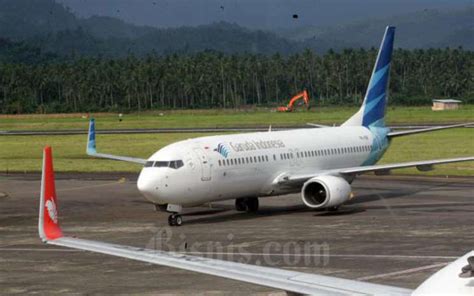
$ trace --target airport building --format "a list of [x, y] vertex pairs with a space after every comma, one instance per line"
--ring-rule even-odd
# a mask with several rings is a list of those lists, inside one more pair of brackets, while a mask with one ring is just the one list
[[433, 104], [432, 109], [434, 111], [451, 110], [455, 110], [459, 109], [459, 105], [463, 102], [459, 100], [449, 99], [441, 99], [437, 100], [433, 100]]

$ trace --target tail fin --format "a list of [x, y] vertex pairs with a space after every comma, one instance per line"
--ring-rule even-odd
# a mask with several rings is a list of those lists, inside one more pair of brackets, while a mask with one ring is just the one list
[[43, 163], [41, 187], [39, 221], [38, 228], [41, 239], [45, 242], [49, 240], [53, 240], [63, 236], [59, 223], [58, 216], [58, 209], [56, 195], [54, 173], [53, 166], [52, 151], [51, 147], [45, 147], [43, 153]]
[[95, 130], [95, 119], [91, 117], [90, 121], [88, 133], [88, 138], [86, 152], [89, 155], [94, 155], [97, 153], [96, 149]]
[[384, 120], [387, 98], [387, 92], [389, 77], [390, 67], [393, 45], [395, 31], [395, 27], [391, 26], [387, 26], [381, 44], [375, 64], [361, 109], [342, 125], [345, 126], [363, 126], [367, 127], [372, 126], [382, 127], [386, 125]]

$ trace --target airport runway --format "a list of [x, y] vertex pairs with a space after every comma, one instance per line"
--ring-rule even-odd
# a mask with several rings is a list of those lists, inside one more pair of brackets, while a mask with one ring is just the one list
[[[152, 129], [148, 128], [134, 129], [104, 129], [95, 131], [98, 134], [138, 134], [171, 133], [211, 133], [234, 132], [263, 132], [269, 130], [269, 126], [256, 126], [254, 127], [223, 127], [201, 128], [158, 128]], [[44, 135], [74, 135], [87, 134], [88, 132], [86, 129], [82, 130], [75, 129], [73, 130], [0, 130], [0, 135], [7, 136]], [[427, 128], [440, 126], [438, 125], [425, 125], [404, 125], [390, 126], [388, 127], [394, 130], [403, 130]], [[315, 128], [314, 126], [306, 125], [297, 125], [295, 126], [280, 126], [272, 127], [272, 131], [277, 131], [302, 128]], [[465, 128], [473, 128], [474, 125], [470, 126], [466, 126]]]
[[[152, 206], [141, 198], [135, 186], [134, 175], [60, 175], [57, 184], [62, 225], [66, 233], [84, 238], [150, 248], [169, 249], [200, 255], [353, 279], [357, 279], [409, 288], [413, 288], [444, 265], [474, 248], [474, 178], [375, 177], [366, 175], [354, 182], [355, 200], [334, 213], [313, 211], [303, 207], [298, 194], [261, 200], [261, 211], [255, 215], [233, 211], [233, 202], [221, 202], [188, 211], [182, 227], [168, 228], [166, 222], [168, 214], [154, 211]], [[109, 256], [42, 245], [37, 235], [37, 222], [39, 187], [39, 175], [0, 175], [0, 294], [203, 294], [265, 295], [279, 292], [267, 288]]]

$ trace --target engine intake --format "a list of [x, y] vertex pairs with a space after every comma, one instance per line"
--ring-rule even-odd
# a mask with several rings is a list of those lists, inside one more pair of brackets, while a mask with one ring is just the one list
[[302, 199], [305, 205], [311, 208], [317, 209], [320, 208], [325, 208], [338, 206], [346, 202], [350, 198], [351, 188], [350, 184], [344, 179], [340, 177], [332, 176], [327, 175], [313, 178], [304, 183], [302, 190]]

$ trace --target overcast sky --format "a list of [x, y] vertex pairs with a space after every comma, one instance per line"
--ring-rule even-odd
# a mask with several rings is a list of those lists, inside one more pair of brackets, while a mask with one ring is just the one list
[[[192, 26], [220, 21], [234, 22], [244, 26], [255, 28], [290, 28], [295, 26], [318, 25], [335, 25], [370, 18], [378, 18], [428, 9], [459, 9], [473, 4], [474, 0], [335, 0], [55, 0], [63, 3], [79, 16], [84, 17], [95, 15], [101, 15], [117, 17], [134, 24], [161, 27], [170, 27], [186, 25]], [[298, 18], [293, 18], [294, 14], [298, 14]]]

